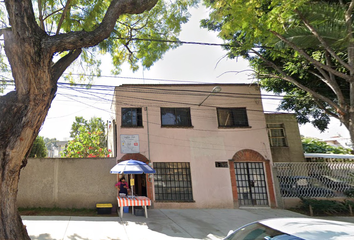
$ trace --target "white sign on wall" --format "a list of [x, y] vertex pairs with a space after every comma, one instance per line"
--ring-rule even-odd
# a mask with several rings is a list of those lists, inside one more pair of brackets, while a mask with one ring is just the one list
[[140, 152], [139, 143], [139, 135], [126, 135], [122, 134], [120, 135], [121, 149], [121, 153], [138, 153]]

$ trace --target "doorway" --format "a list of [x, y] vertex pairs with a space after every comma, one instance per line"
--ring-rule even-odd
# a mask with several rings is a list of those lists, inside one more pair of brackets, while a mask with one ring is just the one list
[[[146, 178], [146, 174], [135, 174], [133, 175], [134, 183], [134, 195], [142, 196], [146, 196], [147, 198], [147, 189]], [[130, 178], [131, 178], [129, 174], [129, 184], [130, 182]], [[131, 186], [130, 187], [131, 189]]]
[[261, 162], [234, 162], [235, 175], [238, 195], [238, 201], [240, 206], [269, 206], [267, 190], [266, 179], [263, 163]]

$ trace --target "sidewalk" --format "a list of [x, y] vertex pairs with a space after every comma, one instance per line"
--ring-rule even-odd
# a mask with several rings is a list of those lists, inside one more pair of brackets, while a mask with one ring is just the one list
[[171, 239], [175, 240], [182, 239], [186, 240], [193, 239], [206, 239], [207, 235], [211, 233], [216, 236], [222, 237], [226, 236], [229, 230], [237, 228], [247, 223], [258, 220], [267, 218], [286, 217], [306, 217], [306, 216], [286, 210], [263, 208], [251, 208], [247, 209], [148, 209], [149, 219], [142, 216], [135, 216], [129, 213], [124, 214], [123, 220], [119, 217], [93, 217], [33, 216], [23, 216], [23, 221], [32, 240], [137, 240], [145, 240], [156, 239], [167, 240]]

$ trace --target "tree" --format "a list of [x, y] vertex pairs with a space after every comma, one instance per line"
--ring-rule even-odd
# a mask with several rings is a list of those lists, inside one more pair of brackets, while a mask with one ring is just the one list
[[338, 147], [329, 145], [329, 144], [319, 139], [306, 137], [302, 137], [302, 145], [305, 153], [317, 153], [336, 154], [351, 154], [351, 149], [346, 148], [339, 146]]
[[28, 157], [33, 158], [45, 158], [47, 155], [47, 150], [43, 137], [39, 136], [38, 135], [34, 142], [30, 153]]
[[80, 134], [76, 136], [74, 140], [69, 141], [62, 153], [61, 152], [62, 157], [71, 158], [99, 158], [110, 157], [111, 150], [109, 150], [105, 147], [102, 148], [100, 145], [100, 139], [103, 132], [85, 132], [84, 129], [81, 129]]
[[57, 142], [58, 144], [58, 140], [55, 138], [50, 139], [48, 138], [44, 138], [44, 142], [47, 149], [49, 151], [53, 150], [56, 147], [58, 147]]
[[108, 157], [111, 150], [107, 150], [107, 144], [105, 132], [106, 125], [101, 118], [92, 117], [89, 122], [82, 117], [76, 117], [75, 119], [76, 121], [72, 124], [71, 137], [75, 138], [71, 141], [69, 141], [61, 155], [68, 158], [97, 158]]
[[[195, 4], [195, 0], [162, 1], [154, 0], [122, 0], [100, 1], [82, 1], [76, 0], [58, 1], [4, 0], [4, 7], [0, 8], [2, 24], [8, 25], [0, 31], [4, 38], [3, 44], [5, 53], [10, 66], [16, 90], [0, 97], [0, 235], [0, 239], [30, 239], [19, 215], [16, 203], [18, 184], [21, 169], [26, 166], [28, 153], [44, 121], [57, 90], [57, 83], [62, 74], [76, 61], [82, 60], [77, 66], [86, 66], [89, 72], [100, 74], [97, 53], [110, 53], [116, 66], [115, 73], [119, 72], [119, 66], [124, 62], [129, 62], [133, 70], [137, 69], [140, 64], [147, 69], [169, 49], [178, 46], [161, 42], [146, 41], [142, 42], [130, 41], [134, 37], [138, 38], [163, 39], [167, 36], [172, 39], [176, 39], [181, 29], [180, 24], [188, 20], [188, 7]], [[70, 71], [66, 79], [74, 80]], [[0, 63], [3, 64], [5, 58], [1, 56]]]
[[95, 133], [99, 136], [99, 145], [102, 149], [107, 147], [106, 134], [106, 124], [102, 119], [97, 117], [93, 117], [88, 121], [86, 120], [82, 117], [75, 117], [75, 121], [72, 125], [71, 131], [70, 133], [70, 137], [74, 138], [78, 136], [82, 133], [82, 131], [86, 132]]
[[258, 79], [260, 79], [260, 84], [268, 90], [280, 93], [287, 93], [280, 107], [284, 109], [293, 110], [297, 113], [300, 124], [310, 121], [321, 130], [326, 129], [330, 117], [338, 118], [348, 130], [352, 141], [354, 141], [354, 82], [354, 61], [353, 16], [354, 0], [328, 1], [288, 0], [277, 0], [263, 1], [257, 0], [245, 2], [240, 0], [233, 1], [225, 0], [216, 1], [206, 0], [206, 5], [212, 9], [208, 19], [202, 22], [203, 27], [219, 32], [219, 36], [227, 42], [228, 57], [233, 58], [240, 56], [249, 59]]

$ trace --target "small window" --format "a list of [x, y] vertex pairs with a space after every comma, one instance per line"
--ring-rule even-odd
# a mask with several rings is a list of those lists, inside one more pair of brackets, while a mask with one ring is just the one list
[[191, 121], [190, 108], [161, 108], [161, 125], [164, 126], [174, 126], [179, 127], [177, 126], [187, 127], [191, 127]]
[[269, 138], [271, 147], [286, 147], [287, 145], [285, 133], [285, 129], [283, 124], [267, 124]]
[[142, 109], [140, 108], [122, 108], [122, 127], [141, 127], [142, 125]]
[[228, 168], [228, 162], [215, 162], [215, 167], [218, 168]]
[[217, 112], [218, 118], [219, 127], [249, 127], [247, 113], [246, 108], [217, 108]]

